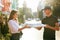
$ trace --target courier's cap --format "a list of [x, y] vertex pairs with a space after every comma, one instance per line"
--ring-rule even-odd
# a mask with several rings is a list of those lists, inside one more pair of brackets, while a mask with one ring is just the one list
[[51, 10], [51, 7], [49, 6], [45, 6], [44, 10], [48, 9]]

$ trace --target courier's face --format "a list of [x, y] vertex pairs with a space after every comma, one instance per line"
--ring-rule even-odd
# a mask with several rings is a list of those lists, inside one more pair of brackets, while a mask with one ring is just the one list
[[46, 15], [47, 16], [51, 14], [51, 10], [49, 9], [48, 9], [44, 10], [44, 11]]

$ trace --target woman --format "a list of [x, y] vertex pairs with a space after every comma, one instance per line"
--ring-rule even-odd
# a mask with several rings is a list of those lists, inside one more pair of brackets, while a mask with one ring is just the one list
[[24, 28], [19, 28], [19, 24], [17, 20], [18, 17], [17, 12], [18, 11], [12, 10], [10, 15], [8, 24], [11, 35], [12, 33], [11, 40], [19, 40], [20, 36], [20, 31], [25, 28], [28, 28], [28, 26], [22, 27]]

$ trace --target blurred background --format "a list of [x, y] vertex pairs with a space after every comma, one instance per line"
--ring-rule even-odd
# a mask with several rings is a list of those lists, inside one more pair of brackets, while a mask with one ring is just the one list
[[[7, 23], [8, 23], [8, 20], [11, 10], [17, 10], [19, 15], [18, 15], [18, 19], [20, 24], [23, 24], [25, 21], [27, 22], [26, 20], [30, 21], [29, 20], [33, 20], [33, 19], [42, 20], [45, 17], [45, 14], [43, 14], [44, 13], [43, 10], [45, 6], [50, 6], [52, 8], [53, 15], [57, 17], [60, 25], [60, 0], [0, 0], [0, 15], [2, 17], [2, 20], [0, 22], [2, 21], [4, 26], [3, 28], [7, 28], [4, 30], [3, 34], [5, 37], [2, 37], [2, 38], [8, 38], [7, 40], [9, 39], [9, 36], [10, 36], [9, 32], [8, 32], [8, 26]], [[43, 29], [39, 31], [33, 28], [30, 29], [24, 29], [23, 32], [24, 33], [21, 39], [21, 40], [28, 40], [29, 39], [29, 40], [43, 40], [43, 31], [44, 29]], [[60, 39], [60, 31], [56, 32], [56, 40], [59, 40]], [[29, 34], [27, 35], [27, 34]], [[28, 37], [28, 36], [30, 36]], [[1, 18], [0, 18], [1, 19]], [[0, 33], [1, 34], [1, 33]], [[0, 35], [1, 36], [1, 35]], [[7, 36], [6, 36], [7, 35]], [[2, 40], [3, 40], [3, 39]]]

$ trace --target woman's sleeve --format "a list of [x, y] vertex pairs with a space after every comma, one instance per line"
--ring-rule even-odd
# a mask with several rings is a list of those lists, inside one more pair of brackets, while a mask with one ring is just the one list
[[9, 25], [12, 26], [13, 29], [18, 30], [19, 28], [19, 24], [16, 23], [12, 21], [9, 21]]

